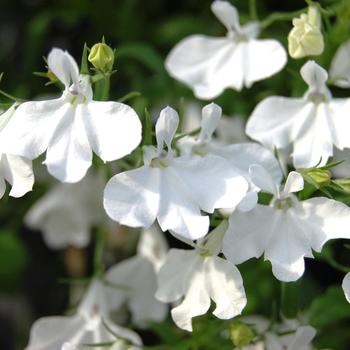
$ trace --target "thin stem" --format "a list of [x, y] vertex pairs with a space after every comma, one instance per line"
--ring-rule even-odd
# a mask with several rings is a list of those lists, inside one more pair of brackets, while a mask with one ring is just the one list
[[307, 11], [307, 8], [302, 9], [297, 11], [285, 13], [281, 12], [276, 12], [269, 15], [266, 19], [261, 22], [261, 28], [264, 29], [268, 28], [271, 25], [275, 22], [280, 21], [289, 21]]
[[258, 19], [257, 9], [256, 4], [256, 0], [249, 0], [249, 8], [250, 18], [255, 21], [259, 20]]
[[101, 228], [99, 228], [96, 233], [95, 246], [95, 248], [93, 260], [94, 276], [96, 277], [100, 277], [103, 275], [105, 268], [103, 260], [103, 255], [105, 242], [106, 238], [105, 233]]
[[110, 84], [110, 77], [109, 75], [105, 75], [103, 79], [99, 80], [95, 83], [95, 100], [100, 101], [104, 101], [108, 100], [109, 96]]
[[297, 281], [295, 282], [281, 282], [281, 295], [280, 310], [280, 314], [287, 318], [296, 318], [299, 308], [299, 304], [300, 288], [301, 282]]
[[26, 100], [19, 98], [9, 94], [2, 90], [0, 90], [0, 94], [1, 94], [6, 97], [16, 102], [25, 102]]
[[186, 136], [193, 136], [199, 133], [201, 129], [199, 128], [196, 129], [190, 132], [181, 134], [175, 137], [174, 140], [175, 141], [177, 141], [182, 138]]

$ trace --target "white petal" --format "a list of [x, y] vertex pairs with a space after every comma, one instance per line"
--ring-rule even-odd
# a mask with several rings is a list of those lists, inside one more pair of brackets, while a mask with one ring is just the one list
[[123, 302], [126, 302], [132, 314], [132, 319], [135, 324], [143, 326], [148, 321], [160, 321], [165, 318], [166, 310], [166, 306], [155, 299], [156, 285], [156, 274], [153, 266], [147, 258], [140, 256], [136, 256], [125, 260], [111, 267], [106, 274], [106, 280], [116, 286], [114, 287], [107, 287], [106, 296], [110, 308], [115, 310], [119, 308]]
[[317, 88], [321, 88], [322, 89], [325, 85], [328, 78], [328, 74], [326, 70], [320, 66], [314, 61], [310, 60], [312, 61], [307, 61], [302, 67], [300, 71], [302, 77], [305, 82], [311, 87]]
[[92, 101], [87, 104], [81, 106], [83, 118], [90, 144], [94, 152], [104, 161], [110, 161], [121, 158], [130, 153], [137, 147], [141, 140], [141, 123], [135, 111], [130, 107], [124, 104], [115, 102], [108, 102]]
[[268, 206], [257, 205], [253, 210], [247, 213], [237, 212], [233, 213], [229, 220], [229, 227], [223, 239], [223, 252], [226, 258], [234, 264], [239, 264], [249, 259], [254, 257], [258, 258], [262, 255], [273, 233], [272, 231], [274, 227], [274, 209]]
[[188, 272], [187, 279], [183, 282], [185, 286], [185, 296], [183, 301], [177, 306], [171, 310], [172, 317], [177, 326], [188, 331], [192, 331], [192, 318], [206, 313], [211, 305], [210, 297], [206, 287], [206, 277], [204, 269], [204, 259], [197, 255], [191, 267], [190, 265], [190, 271]]
[[86, 133], [83, 121], [84, 116], [82, 114], [83, 111], [79, 105], [77, 108], [72, 107], [68, 108], [62, 119], [61, 119], [54, 132], [48, 146], [45, 163], [47, 166], [49, 173], [58, 179], [63, 182], [77, 182], [82, 179], [85, 175], [92, 162], [92, 151]]
[[6, 184], [3, 178], [0, 178], [0, 198], [2, 198], [6, 190]]
[[285, 50], [281, 44], [278, 41], [270, 39], [265, 39], [261, 40], [251, 39], [246, 43], [246, 53], [245, 60], [242, 62], [245, 72], [244, 76], [245, 86], [249, 88], [254, 82], [270, 77], [281, 70], [287, 62], [287, 55]]
[[330, 72], [330, 76], [336, 86], [344, 88], [350, 88], [350, 63], [348, 59], [350, 55], [350, 40], [345, 41], [338, 49], [335, 54], [331, 63]]
[[212, 99], [220, 95], [226, 88], [231, 87], [237, 90], [241, 90], [243, 86], [243, 72], [242, 65], [244, 61], [243, 50], [231, 40], [227, 38], [213, 38], [199, 35], [195, 35], [184, 39], [177, 44], [169, 54], [165, 63], [166, 68], [170, 75], [175, 78], [186, 84], [193, 89], [196, 97], [203, 99]]
[[212, 103], [203, 107], [202, 111], [201, 130], [199, 136], [199, 140], [205, 141], [210, 140], [211, 137], [217, 127], [220, 120], [221, 119], [222, 111], [221, 107], [216, 104]]
[[64, 103], [63, 98], [45, 101], [27, 102], [20, 105], [16, 110], [14, 114], [5, 127], [1, 132], [1, 139], [0, 143], [1, 151], [5, 153], [23, 156], [29, 159], [34, 159], [44, 152], [47, 148], [50, 140], [58, 124], [66, 112], [69, 105]]
[[208, 232], [209, 224], [209, 216], [201, 216], [200, 207], [193, 197], [190, 188], [183, 183], [183, 179], [178, 177], [175, 173], [173, 167], [169, 167], [162, 170], [161, 197], [159, 207], [158, 221], [160, 226], [163, 231], [172, 230], [178, 234], [190, 239], [193, 240], [203, 237]]
[[216, 0], [211, 5], [211, 9], [212, 11], [219, 20], [224, 24], [228, 31], [240, 31], [239, 15], [237, 9], [229, 2], [228, 1]]
[[166, 260], [159, 271], [157, 277], [157, 283], [158, 287], [155, 297], [162, 302], [174, 302], [180, 299], [185, 294], [187, 286], [186, 281], [190, 282], [190, 277], [188, 277], [192, 268], [192, 265], [196, 263], [197, 259], [197, 254], [195, 250], [170, 249], [167, 255]]
[[180, 157], [174, 160], [174, 170], [180, 179], [184, 180], [192, 196], [203, 210], [212, 214], [215, 208], [228, 208], [235, 207], [242, 199], [245, 196], [248, 189], [248, 183], [226, 160], [214, 155], [208, 155], [204, 157], [194, 157], [186, 156]]
[[345, 275], [345, 276], [342, 283], [342, 287], [346, 298], [349, 303], [350, 303], [350, 272]]
[[1, 160], [1, 172], [3, 172], [5, 179], [13, 186], [9, 194], [9, 195], [15, 197], [21, 197], [29, 191], [31, 191], [34, 183], [34, 176], [32, 168], [32, 162], [29, 160], [22, 157], [9, 155], [2, 155]]
[[311, 104], [315, 106], [312, 113], [310, 116], [305, 122], [295, 140], [292, 157], [293, 157], [293, 163], [296, 168], [306, 168], [318, 165], [325, 165], [328, 159], [333, 153], [333, 136], [332, 138], [333, 130], [332, 125], [333, 123], [328, 104], [324, 103], [317, 104], [319, 105]]
[[284, 350], [281, 343], [280, 342], [278, 336], [273, 333], [269, 332], [267, 332], [265, 336], [266, 350]]
[[262, 143], [272, 150], [275, 148], [285, 148], [295, 140], [306, 120], [312, 113], [314, 105], [306, 100], [299, 98], [288, 98], [273, 96], [265, 99], [257, 105], [247, 123], [246, 128], [246, 132], [248, 136]]
[[14, 103], [12, 106], [0, 115], [0, 131], [1, 131], [12, 117], [15, 111], [15, 109], [17, 105], [17, 103]]
[[299, 173], [295, 171], [293, 171], [289, 173], [284, 187], [283, 193], [286, 195], [297, 192], [301, 191], [304, 187], [304, 183], [303, 176]]
[[248, 192], [244, 198], [243, 198], [239, 204], [238, 203], [237, 209], [244, 212], [252, 210], [256, 205], [258, 202], [258, 194], [255, 192]]
[[295, 336], [294, 336], [292, 341], [289, 345], [287, 350], [307, 350], [311, 344], [312, 339], [316, 336], [316, 331], [313, 327], [309, 326], [302, 326], [297, 329]]
[[254, 164], [249, 167], [249, 174], [253, 183], [259, 188], [264, 191], [272, 194], [276, 196], [278, 195], [278, 188], [279, 184], [275, 182], [274, 178], [273, 178], [267, 170], [262, 166], [257, 164]]
[[148, 229], [144, 230], [141, 234], [138, 244], [137, 249], [137, 254], [142, 256], [148, 259], [152, 264], [157, 272], [165, 260], [168, 249], [168, 244], [163, 234], [156, 223]]
[[53, 48], [50, 52], [47, 59], [48, 67], [65, 86], [65, 87], [69, 87], [71, 82], [77, 84], [79, 77], [79, 69], [77, 64], [72, 56], [66, 51], [57, 48]]
[[236, 267], [229, 262], [219, 257], [207, 257], [205, 260], [205, 273], [208, 291], [212, 300], [216, 303], [216, 307], [212, 314], [221, 319], [229, 319], [241, 314], [241, 313], [247, 302], [243, 285], [243, 281], [240, 273]]
[[350, 239], [350, 233], [349, 229], [350, 221], [350, 208], [342, 203], [331, 199], [320, 197], [319, 197], [306, 200], [299, 203], [299, 207], [301, 211], [299, 215], [304, 217], [307, 224], [311, 226], [314, 229], [309, 229], [309, 238], [312, 248], [317, 251], [321, 251], [323, 245], [329, 240], [339, 238]]
[[159, 154], [160, 154], [164, 147], [164, 142], [170, 151], [171, 149], [171, 144], [179, 123], [179, 117], [177, 112], [172, 108], [168, 106], [162, 110], [156, 124], [156, 132], [157, 146]]
[[111, 178], [107, 184], [104, 191], [104, 207], [108, 215], [114, 220], [128, 226], [137, 227], [150, 227], [155, 220], [159, 210], [160, 182], [160, 169], [147, 167], [142, 167], [137, 169], [118, 174]]

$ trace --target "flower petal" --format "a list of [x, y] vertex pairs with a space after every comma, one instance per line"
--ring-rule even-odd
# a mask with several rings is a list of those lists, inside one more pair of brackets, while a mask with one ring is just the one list
[[69, 53], [58, 48], [53, 48], [50, 52], [47, 58], [48, 67], [65, 86], [67, 88], [70, 86], [71, 82], [77, 85], [79, 77], [79, 69], [77, 64], [74, 59]]
[[287, 55], [284, 48], [277, 40], [267, 39], [260, 40], [252, 39], [246, 43], [246, 54], [243, 63], [243, 67], [245, 67], [244, 80], [246, 87], [251, 87], [254, 82], [262, 80], [271, 76], [280, 71], [284, 67], [287, 62]]
[[216, 309], [212, 312], [215, 316], [221, 319], [229, 319], [241, 314], [241, 313], [247, 302], [243, 285], [243, 281], [239, 270], [229, 262], [219, 257], [207, 257], [205, 260], [205, 273], [208, 291], [211, 298], [216, 304]]
[[177, 112], [171, 107], [168, 106], [162, 110], [156, 124], [155, 130], [156, 132], [157, 145], [158, 153], [160, 154], [164, 147], [164, 142], [170, 152], [171, 148], [171, 144], [179, 123], [179, 117]]
[[263, 191], [268, 192], [274, 195], [274, 196], [278, 196], [279, 190], [278, 192], [279, 183], [276, 183], [270, 173], [262, 166], [258, 164], [254, 164], [250, 166], [249, 170], [249, 174], [254, 185], [255, 185], [260, 189]]
[[202, 141], [210, 140], [212, 135], [216, 129], [218, 125], [221, 118], [222, 112], [222, 111], [221, 107], [214, 103], [212, 103], [203, 107], [202, 112], [201, 129], [198, 138]]
[[345, 41], [338, 49], [335, 54], [331, 63], [330, 72], [330, 77], [333, 81], [334, 85], [343, 88], [350, 88], [350, 64], [348, 58], [350, 55], [350, 40]]
[[169, 54], [165, 63], [166, 68], [170, 75], [184, 83], [193, 89], [196, 97], [203, 99], [212, 99], [220, 95], [226, 88], [231, 87], [237, 90], [241, 90], [243, 85], [243, 77], [242, 62], [244, 61], [243, 52], [233, 41], [227, 38], [215, 38], [199, 35], [194, 35], [180, 41]]
[[22, 103], [16, 110], [12, 117], [8, 122], [6, 126], [1, 132], [1, 137], [0, 146], [3, 153], [19, 155], [29, 159], [36, 158], [45, 151], [56, 128], [61, 119], [67, 111], [67, 105], [62, 98], [52, 100], [29, 102]]
[[47, 166], [49, 173], [58, 179], [63, 182], [77, 182], [82, 179], [85, 175], [92, 162], [92, 152], [86, 133], [83, 121], [82, 109], [78, 106], [76, 108], [72, 106], [67, 109], [67, 110], [57, 126], [55, 131], [51, 139], [47, 150], [45, 163]]
[[312, 60], [308, 60], [302, 67], [300, 71], [300, 73], [303, 79], [309, 86], [314, 88], [318, 90], [320, 89], [322, 90], [325, 85], [328, 78], [328, 74], [326, 70], [320, 66], [314, 61]]
[[350, 303], [350, 272], [345, 275], [345, 276], [342, 283], [342, 287], [346, 298], [349, 303]]
[[302, 326], [297, 329], [295, 334], [291, 342], [288, 347], [288, 350], [299, 350], [304, 349], [306, 350], [310, 345], [312, 340], [316, 335], [316, 331], [313, 327], [309, 326]]
[[301, 98], [288, 98], [273, 96], [265, 99], [257, 105], [249, 119], [246, 126], [246, 132], [248, 136], [262, 143], [272, 150], [275, 148], [285, 148], [295, 140], [306, 119], [311, 115], [314, 105], [306, 100]]
[[160, 168], [141, 167], [133, 170], [118, 174], [111, 178], [107, 184], [104, 191], [104, 207], [108, 215], [114, 220], [131, 227], [150, 227], [155, 220], [159, 210], [160, 192]]
[[239, 15], [237, 10], [235, 6], [233, 6], [230, 2], [226, 1], [219, 0], [215, 0], [211, 5], [211, 9], [212, 11], [215, 15], [224, 25], [227, 29], [229, 31], [240, 31]]
[[1, 171], [3, 172], [5, 179], [13, 186], [9, 194], [9, 195], [17, 198], [22, 196], [28, 192], [31, 191], [34, 183], [34, 176], [32, 168], [32, 162], [25, 158], [17, 156], [7, 155], [2, 155], [1, 160]]
[[304, 187], [304, 181], [303, 176], [299, 173], [295, 171], [293, 171], [289, 173], [285, 184], [283, 192], [286, 196], [292, 193], [298, 192], [301, 191]]
[[90, 144], [94, 152], [104, 161], [110, 161], [121, 158], [130, 153], [137, 147], [141, 140], [141, 123], [135, 111], [130, 107], [124, 104], [115, 102], [108, 102], [92, 101], [80, 107], [87, 134]]

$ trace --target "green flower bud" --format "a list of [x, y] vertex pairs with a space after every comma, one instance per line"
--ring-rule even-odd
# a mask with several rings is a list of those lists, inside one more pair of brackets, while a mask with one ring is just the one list
[[244, 346], [250, 344], [254, 338], [254, 333], [250, 326], [242, 323], [232, 323], [230, 326], [230, 338], [234, 345], [239, 348]]
[[302, 175], [303, 175], [306, 181], [313, 184], [318, 188], [329, 184], [331, 179], [331, 174], [329, 170], [317, 168], [312, 168], [302, 171]]
[[112, 49], [107, 45], [104, 43], [96, 43], [91, 49], [88, 58], [88, 60], [95, 68], [104, 72], [108, 72], [112, 71], [114, 62], [114, 53]]

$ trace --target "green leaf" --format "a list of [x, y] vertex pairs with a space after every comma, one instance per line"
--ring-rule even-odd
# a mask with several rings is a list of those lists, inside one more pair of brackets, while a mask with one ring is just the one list
[[350, 318], [350, 304], [346, 301], [343, 290], [340, 286], [333, 286], [328, 289], [325, 294], [318, 298], [313, 301], [310, 308], [310, 322], [314, 327], [319, 328], [326, 327], [346, 318]]

